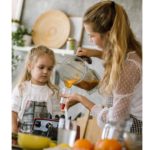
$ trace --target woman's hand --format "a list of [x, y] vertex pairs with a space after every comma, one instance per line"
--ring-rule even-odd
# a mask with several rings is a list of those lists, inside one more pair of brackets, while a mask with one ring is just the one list
[[93, 57], [102, 58], [103, 52], [99, 50], [91, 49], [87, 48], [83, 48], [79, 47], [77, 50], [76, 55], [78, 56], [82, 56]]
[[67, 98], [66, 102], [66, 106], [64, 106], [68, 109], [72, 106], [78, 103], [80, 103], [90, 110], [91, 110], [91, 109], [94, 105], [95, 104], [86, 98], [86, 97], [76, 93], [75, 93], [68, 95], [67, 94], [61, 95], [65, 98]]
[[62, 97], [66, 99], [65, 107], [68, 109], [78, 103], [80, 103], [80, 97], [79, 99], [80, 95], [76, 93], [72, 93], [74, 94], [61, 94], [61, 98]]

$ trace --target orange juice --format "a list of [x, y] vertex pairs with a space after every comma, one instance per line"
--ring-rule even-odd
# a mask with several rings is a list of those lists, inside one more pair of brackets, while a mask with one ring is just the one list
[[72, 80], [65, 80], [64, 83], [67, 88], [71, 88], [73, 84], [77, 82], [79, 80], [75, 79], [70, 79]]
[[[77, 79], [72, 79], [70, 80], [65, 80], [64, 83], [65, 85], [69, 90], [72, 86], [72, 85], [78, 81]], [[60, 101], [60, 107], [61, 111], [64, 111], [66, 100], [67, 99], [62, 97]], [[67, 91], [69, 92], [71, 90]], [[65, 92], [66, 92], [66, 91], [65, 90]]]
[[[64, 83], [67, 88], [70, 89], [75, 82], [76, 84], [77, 80], [76, 79], [72, 79], [70, 80], [65, 80]], [[66, 100], [66, 99], [62, 97], [60, 101], [60, 107], [61, 111], [64, 111]], [[68, 93], [70, 91], [69, 89]]]

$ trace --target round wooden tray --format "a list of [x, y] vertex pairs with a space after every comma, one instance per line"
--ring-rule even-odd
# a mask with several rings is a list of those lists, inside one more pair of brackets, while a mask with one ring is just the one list
[[69, 19], [64, 12], [57, 10], [51, 10], [44, 13], [38, 18], [33, 26], [32, 33], [32, 38], [35, 45], [44, 45], [50, 48], [58, 48], [62, 47], [65, 43], [70, 33], [70, 23]]

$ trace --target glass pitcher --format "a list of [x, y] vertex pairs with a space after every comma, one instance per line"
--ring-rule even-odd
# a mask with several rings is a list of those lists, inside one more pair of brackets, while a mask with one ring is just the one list
[[98, 84], [99, 82], [99, 78], [95, 71], [89, 68], [87, 64], [81, 57], [75, 56], [69, 56], [59, 65], [58, 70], [61, 79], [64, 83], [66, 87], [71, 88], [72, 85], [76, 86], [85, 90], [90, 91], [95, 88]]

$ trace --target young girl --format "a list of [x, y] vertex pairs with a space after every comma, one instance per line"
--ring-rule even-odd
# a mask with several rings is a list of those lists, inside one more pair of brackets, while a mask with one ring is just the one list
[[48, 117], [51, 112], [52, 114], [52, 104], [51, 99], [52, 95], [57, 93], [57, 88], [51, 83], [50, 78], [55, 64], [55, 60], [54, 53], [53, 51], [44, 46], [37, 46], [39, 47], [32, 48], [27, 57], [25, 66], [25, 70], [22, 77], [20, 82], [15, 88], [13, 91], [12, 96], [13, 103], [12, 104], [12, 131], [13, 133], [17, 133], [18, 131], [27, 132], [31, 133], [33, 123], [33, 119], [37, 117], [40, 118], [44, 118]]
[[66, 105], [68, 108], [72, 105], [79, 102], [89, 109], [93, 115], [97, 117], [97, 122], [100, 127], [110, 120], [116, 122], [124, 120], [129, 116], [133, 119], [133, 124], [130, 130], [132, 133], [142, 134], [142, 54], [141, 47], [140, 43], [136, 40], [134, 35], [130, 27], [130, 24], [126, 12], [122, 6], [112, 1], [101, 1], [88, 9], [85, 14], [83, 20], [85, 29], [91, 41], [99, 47], [103, 51], [90, 50], [79, 48], [76, 54], [80, 56], [98, 57], [103, 59], [104, 65], [104, 73], [99, 83], [100, 87], [100, 93], [104, 95], [112, 98], [111, 105], [108, 107], [103, 107], [99, 105], [96, 105], [85, 97], [81, 95], [75, 93], [70, 95], [64, 95], [64, 97], [68, 97], [68, 101]]

